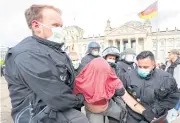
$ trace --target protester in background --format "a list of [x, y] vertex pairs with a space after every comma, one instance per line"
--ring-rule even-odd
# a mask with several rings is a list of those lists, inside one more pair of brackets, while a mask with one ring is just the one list
[[164, 71], [165, 71], [166, 67], [166, 65], [162, 63], [161, 62], [160, 69]]
[[86, 56], [83, 57], [81, 61], [82, 66], [86, 66], [89, 62], [95, 58], [96, 58], [100, 57], [100, 53], [99, 55], [100, 49], [100, 45], [96, 42], [90, 42], [88, 45], [88, 49], [86, 53]]
[[62, 28], [63, 24], [61, 16], [61, 11], [53, 6], [47, 5], [33, 5], [25, 11], [25, 15], [27, 23], [29, 27], [32, 31], [33, 36], [30, 36], [26, 38], [14, 47], [9, 50], [7, 54], [5, 63], [6, 65], [6, 70], [5, 77], [8, 83], [8, 88], [10, 92], [10, 96], [12, 105], [12, 116], [15, 123], [60, 123], [64, 122], [79, 123], [88, 123], [88, 119], [82, 113], [74, 109], [81, 107], [84, 101], [84, 96], [80, 94], [76, 96], [72, 92], [74, 84], [74, 69], [71, 61], [65, 52], [61, 49], [65, 42]]
[[167, 70], [166, 71], [171, 74], [172, 74], [176, 81], [178, 85], [178, 88], [180, 88], [180, 62], [179, 51], [176, 49], [174, 49], [170, 51], [168, 56], [170, 63], [167, 67]]
[[159, 69], [160, 69], [160, 65], [161, 67], [160, 63], [156, 63], [156, 68]]
[[4, 76], [5, 70], [5, 66], [3, 64], [1, 67], [1, 77]]
[[172, 123], [172, 121], [177, 120], [178, 121], [179, 120], [180, 122], [180, 98], [178, 102], [176, 105], [173, 109], [169, 111], [167, 117], [167, 121], [168, 123]]

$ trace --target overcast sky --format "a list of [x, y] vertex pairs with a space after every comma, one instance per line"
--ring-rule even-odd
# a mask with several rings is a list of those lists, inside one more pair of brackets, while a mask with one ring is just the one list
[[[55, 6], [59, 8], [63, 11], [63, 20], [65, 26], [73, 25], [77, 25], [84, 29], [86, 35], [91, 35], [96, 34], [103, 33], [107, 20], [110, 19], [112, 28], [118, 27], [123, 24], [129, 21], [133, 20], [140, 21], [144, 21], [138, 17], [137, 14], [142, 11], [151, 4], [157, 0], [2, 0], [0, 7], [1, 21], [0, 30], [1, 36], [0, 45], [7, 46], [11, 47], [15, 45], [27, 36], [31, 34], [27, 26], [24, 16], [24, 12], [26, 8], [33, 4], [50, 4]], [[155, 31], [158, 26], [161, 30], [165, 30], [167, 28], [173, 29], [176, 27], [180, 30], [180, 13], [179, 0], [159, 0], [159, 4], [158, 7], [159, 13], [158, 17], [154, 18], [152, 21], [153, 28]]]

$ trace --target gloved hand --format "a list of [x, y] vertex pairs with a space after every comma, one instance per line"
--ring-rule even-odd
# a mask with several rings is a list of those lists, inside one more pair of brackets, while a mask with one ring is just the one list
[[81, 108], [84, 104], [85, 99], [83, 95], [82, 94], [78, 94], [76, 97], [78, 101], [77, 108]]
[[147, 121], [150, 122], [156, 117], [156, 113], [155, 115], [152, 110], [150, 109], [152, 108], [146, 108], [146, 110], [144, 110], [142, 114]]
[[123, 88], [121, 89], [116, 89], [114, 97], [115, 96], [123, 96], [125, 93], [125, 89]]

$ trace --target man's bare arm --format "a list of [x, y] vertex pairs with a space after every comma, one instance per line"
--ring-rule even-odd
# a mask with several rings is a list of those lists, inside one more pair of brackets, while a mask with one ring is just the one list
[[121, 97], [128, 106], [134, 111], [140, 114], [142, 114], [142, 112], [146, 109], [138, 102], [126, 91], [125, 90], [125, 94]]

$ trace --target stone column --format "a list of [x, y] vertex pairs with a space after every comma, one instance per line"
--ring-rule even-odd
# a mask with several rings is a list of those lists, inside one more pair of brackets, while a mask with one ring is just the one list
[[128, 38], [128, 48], [131, 48], [131, 38]]
[[120, 39], [120, 52], [123, 52], [124, 51], [123, 40], [124, 39]]
[[120, 39], [116, 39], [115, 44], [115, 45], [120, 51]]
[[109, 41], [111, 40], [107, 40], [106, 43], [106, 47], [110, 46], [109, 45]]
[[138, 51], [140, 52], [144, 50], [144, 49], [148, 50], [144, 47], [145, 41], [144, 43], [144, 38], [140, 38], [138, 41]]
[[[167, 39], [165, 38], [164, 42], [165, 44], [164, 44], [164, 47], [165, 47], [165, 58], [167, 57], [167, 53], [169, 52], [167, 51]], [[165, 60], [166, 60], [166, 59]]]
[[113, 46], [117, 47], [116, 46], [116, 39], [112, 40], [113, 42]]
[[136, 50], [135, 51], [137, 55], [139, 52], [138, 48], [139, 50], [139, 40], [138, 42], [139, 38], [137, 37], [135, 38], [136, 42], [135, 45], [136, 43]]
[[109, 40], [105, 39], [107, 40], [104, 40], [104, 47], [108, 47]]

